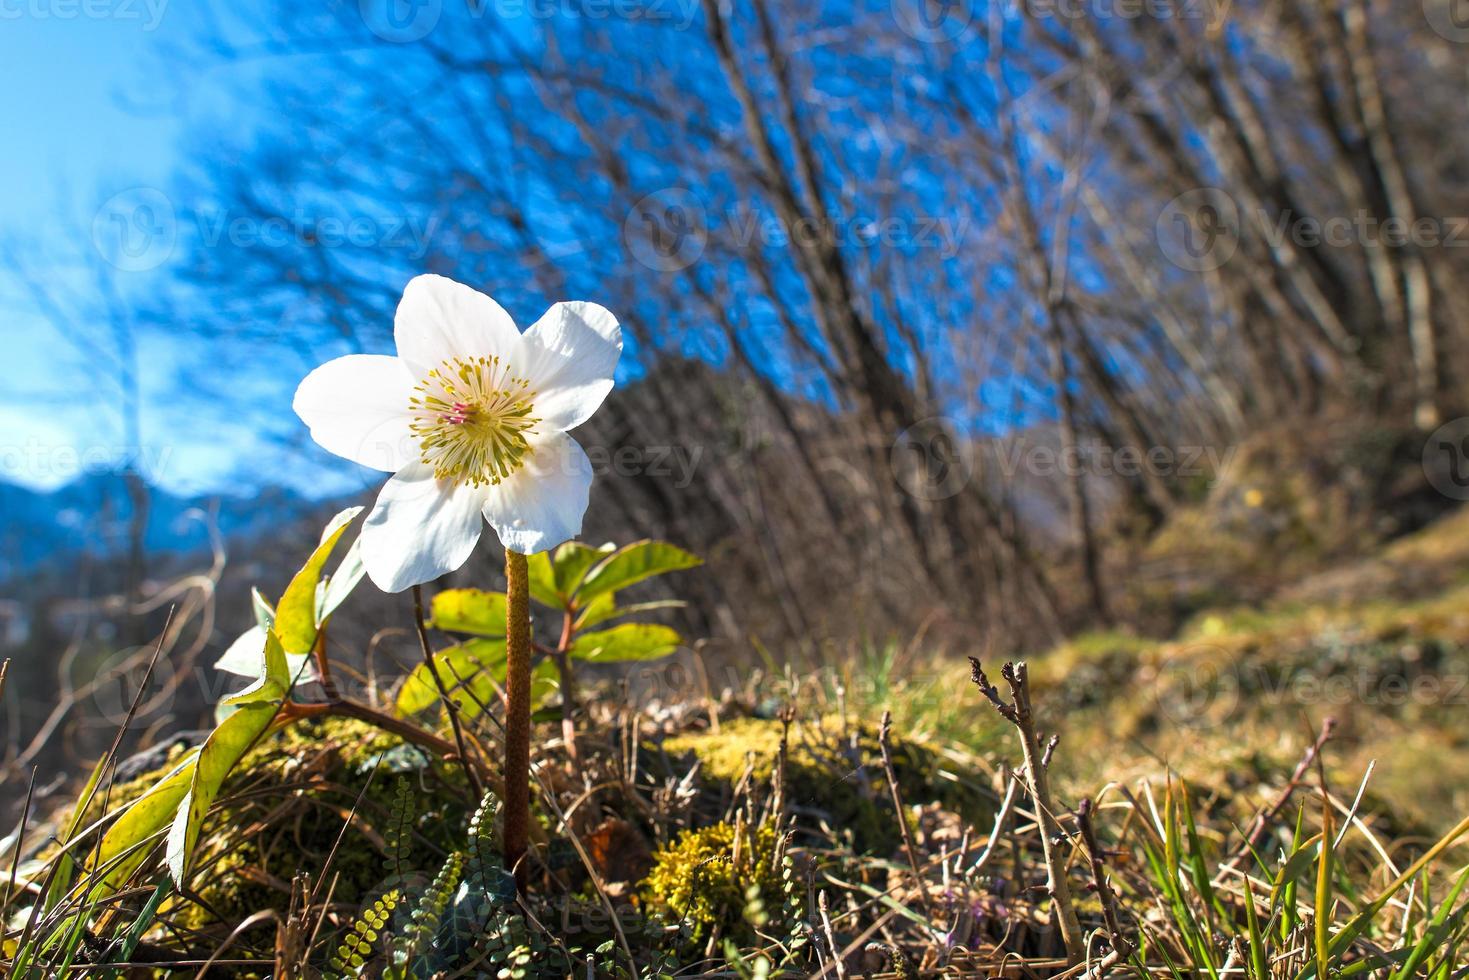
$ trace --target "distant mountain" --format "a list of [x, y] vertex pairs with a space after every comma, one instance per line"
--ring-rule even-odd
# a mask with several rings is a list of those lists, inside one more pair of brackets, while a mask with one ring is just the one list
[[[24, 572], [61, 567], [85, 553], [99, 558], [125, 553], [132, 507], [124, 475], [116, 472], [94, 472], [53, 490], [41, 491], [0, 480], [0, 583]], [[207, 515], [215, 515], [220, 532], [227, 537], [247, 534], [297, 518], [312, 504], [292, 491], [270, 486], [251, 496], [219, 495], [181, 496], [150, 487], [145, 544], [149, 554], [198, 552], [208, 547]]]

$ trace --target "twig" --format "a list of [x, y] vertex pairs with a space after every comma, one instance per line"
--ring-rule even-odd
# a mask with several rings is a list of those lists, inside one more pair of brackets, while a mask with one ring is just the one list
[[918, 866], [915, 843], [907, 818], [892, 759], [890, 742], [891, 712], [885, 709], [879, 734], [879, 743], [885, 774], [890, 790], [915, 885], [923, 901], [925, 911], [931, 923], [933, 912], [924, 878]]
[[1320, 754], [1324, 746], [1334, 736], [1336, 723], [1335, 718], [1327, 717], [1323, 722], [1320, 732], [1297, 765], [1285, 788], [1271, 806], [1257, 814], [1245, 838], [1244, 845], [1237, 854], [1222, 866], [1221, 870], [1236, 870], [1254, 851], [1270, 825], [1284, 809]]
[[1116, 898], [1108, 883], [1103, 859], [1104, 855], [1096, 836], [1092, 818], [1094, 808], [1091, 798], [1083, 798], [1076, 812], [1076, 820], [1087, 850], [1098, 897], [1102, 907], [1103, 917], [1113, 951], [1117, 953], [1119, 960], [1131, 955], [1135, 947], [1131, 940], [1123, 933]]
[[[412, 743], [445, 759], [456, 757], [463, 759], [454, 743], [426, 731], [402, 719], [384, 712], [364, 703], [349, 699], [339, 699], [334, 701], [309, 704], [286, 701], [277, 717], [278, 721], [285, 723], [306, 718], [330, 715], [356, 719], [400, 737], [406, 742]], [[465, 761], [474, 764], [477, 777], [492, 790], [500, 792], [499, 779], [476, 758], [471, 757]]]
[[575, 719], [577, 704], [575, 680], [569, 654], [570, 647], [575, 633], [575, 622], [572, 611], [564, 611], [561, 636], [556, 647], [548, 651], [556, 665], [561, 682], [562, 728], [568, 754], [574, 763], [578, 759]]
[[784, 819], [787, 795], [787, 771], [788, 765], [790, 728], [795, 716], [794, 708], [788, 704], [780, 708], [779, 717], [782, 727], [774, 776], [772, 809], [777, 825]]
[[423, 610], [421, 587], [415, 584], [412, 588], [415, 624], [425, 664], [433, 678], [447, 712], [458, 754], [472, 793], [477, 797], [483, 797], [484, 790], [475, 773], [466, 746], [456, 704], [450, 696], [438, 672], [429, 640]]
[[24, 805], [18, 830], [13, 845], [13, 850], [9, 874], [5, 883], [3, 902], [0, 902], [0, 914], [8, 915], [9, 907], [12, 897], [12, 887], [17, 878], [21, 855], [24, 844], [27, 827], [33, 804], [37, 769], [33, 768], [30, 777]]
[[[995, 845], [1001, 840], [1003, 831], [1014, 804], [1016, 793], [1021, 781], [1007, 774], [1006, 783], [1006, 791], [1000, 807], [996, 815], [990, 836], [979, 855], [965, 872], [966, 876], [973, 876], [983, 869], [994, 852]], [[961, 859], [965, 856], [961, 854]]]
[[837, 943], [829, 914], [827, 893], [824, 889], [818, 896], [818, 906], [822, 931], [832, 956], [832, 965], [838, 978], [845, 980], [847, 973], [845, 966], [843, 952]]
[[[582, 841], [570, 824], [570, 810], [563, 811], [558, 804], [553, 790], [540, 781], [538, 776], [542, 797], [556, 815], [560, 825], [581, 861], [604, 909], [607, 913], [619, 944], [628, 959], [630, 968], [636, 976], [638, 966], [619, 915], [608, 894], [600, 873]], [[518, 899], [523, 907], [525, 901]]]
[[1047, 890], [1051, 898], [1068, 961], [1073, 965], [1081, 963], [1085, 956], [1085, 943], [1066, 876], [1066, 860], [1059, 843], [1065, 839], [1055, 815], [1056, 811], [1048, 780], [1047, 766], [1057, 740], [1053, 738], [1048, 748], [1043, 750], [1035, 727], [1028, 685], [1028, 673], [1025, 663], [1005, 663], [1001, 673], [1010, 688], [1012, 700], [1007, 703], [988, 680], [978, 660], [971, 656], [971, 679], [1001, 715], [1012, 723], [1019, 733], [1030, 792], [1036, 807], [1044, 860], [1047, 872]]

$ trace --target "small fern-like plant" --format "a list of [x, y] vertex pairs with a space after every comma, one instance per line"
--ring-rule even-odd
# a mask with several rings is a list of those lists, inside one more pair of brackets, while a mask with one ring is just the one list
[[385, 865], [389, 876], [395, 880], [403, 878], [411, 869], [409, 863], [416, 812], [416, 807], [412, 794], [411, 783], [405, 778], [399, 778], [396, 785], [388, 823], [384, 831], [387, 855]]
[[393, 942], [389, 965], [383, 973], [384, 980], [405, 980], [418, 975], [421, 968], [427, 976], [430, 957], [429, 953], [463, 874], [465, 859], [464, 852], [456, 851], [451, 853], [425, 894], [421, 897], [404, 932]]
[[388, 923], [391, 916], [401, 899], [401, 895], [396, 889], [387, 893], [365, 909], [353, 924], [331, 961], [331, 970], [334, 975], [344, 977], [358, 977], [373, 954], [374, 945]]
[[[465, 847], [451, 853], [422, 894], [408, 894], [415, 869], [411, 863], [411, 841], [416, 812], [410, 782], [404, 779], [398, 784], [385, 833], [387, 873], [398, 886], [360, 913], [331, 960], [328, 978], [343, 978], [379, 975], [386, 980], [416, 980], [433, 976], [445, 970], [474, 969], [476, 974], [510, 979], [537, 976], [539, 966], [555, 962], [552, 972], [562, 976], [569, 967], [564, 953], [551, 947], [544, 937], [528, 928], [525, 918], [517, 911], [514, 881], [504, 864], [495, 827], [501, 802], [487, 793], [468, 824]], [[384, 963], [379, 974], [370, 974], [369, 969]]]
[[810, 924], [806, 917], [805, 896], [793, 859], [786, 849], [790, 841], [788, 834], [781, 842], [780, 864], [781, 868], [781, 890], [784, 901], [783, 915], [787, 928], [786, 948], [788, 953], [783, 965], [803, 963], [810, 936]]

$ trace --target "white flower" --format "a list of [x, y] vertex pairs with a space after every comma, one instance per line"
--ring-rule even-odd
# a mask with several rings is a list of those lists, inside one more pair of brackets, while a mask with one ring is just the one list
[[444, 277], [423, 274], [408, 283], [396, 313], [395, 335], [398, 357], [349, 354], [312, 370], [300, 385], [292, 405], [321, 446], [358, 464], [395, 473], [381, 492], [361, 534], [362, 557], [370, 579], [384, 591], [397, 592], [459, 568], [470, 555], [487, 520], [506, 548], [528, 554], [550, 549], [579, 534], [593, 474], [585, 452], [566, 432], [588, 420], [611, 389], [622, 338], [616, 317], [599, 305], [583, 302], [557, 303], [522, 334], [504, 309], [487, 295]]

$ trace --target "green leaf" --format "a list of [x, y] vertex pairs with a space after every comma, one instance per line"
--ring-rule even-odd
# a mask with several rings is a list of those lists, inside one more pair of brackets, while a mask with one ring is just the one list
[[1318, 859], [1318, 852], [1316, 846], [1320, 840], [1320, 834], [1310, 837], [1296, 846], [1277, 872], [1272, 890], [1270, 903], [1272, 907], [1278, 905], [1285, 890], [1296, 882]]
[[276, 607], [274, 630], [285, 652], [293, 654], [311, 653], [318, 632], [317, 609], [317, 590], [324, 566], [347, 527], [363, 508], [353, 507], [338, 513], [327, 526], [316, 549], [287, 587]]
[[478, 589], [452, 589], [441, 592], [433, 597], [431, 609], [432, 625], [440, 630], [489, 637], [502, 637], [506, 636], [507, 597], [504, 593], [483, 591]]
[[104, 834], [91, 860], [91, 870], [101, 875], [92, 897], [99, 899], [121, 887], [144, 860], [148, 850], [142, 843], [167, 826], [189, 789], [199, 752], [196, 748], [186, 754], [175, 767], [125, 809]]
[[[505, 640], [480, 638], [447, 648], [435, 654], [434, 662], [443, 685], [463, 718], [472, 719], [497, 701], [496, 685], [503, 686], [507, 671]], [[395, 707], [400, 715], [409, 716], [425, 710], [440, 701], [439, 691], [426, 664], [420, 664], [410, 675], [399, 692]], [[550, 660], [544, 660], [532, 670], [532, 703], [539, 703], [559, 687], [559, 674]]]
[[604, 630], [581, 634], [575, 640], [569, 652], [572, 660], [608, 662], [650, 660], [672, 654], [682, 642], [680, 634], [670, 627], [655, 624], [627, 623]]
[[333, 574], [320, 583], [316, 618], [318, 629], [348, 597], [367, 573], [361, 554], [361, 537], [353, 541]]
[[173, 892], [172, 884], [165, 879], [157, 884], [152, 894], [141, 909], [133, 919], [112, 962], [130, 962], [144, 936], [153, 925], [159, 908], [162, 904]]
[[[440, 680], [462, 710], [468, 710], [473, 703], [464, 692], [453, 691], [462, 681], [470, 679], [482, 671], [498, 669], [503, 678], [506, 655], [506, 643], [503, 637], [497, 640], [485, 638], [473, 639], [437, 652], [434, 660]], [[427, 664], [421, 663], [411, 672], [399, 691], [395, 706], [397, 713], [402, 716], [413, 716], [440, 701], [439, 689]], [[479, 709], [475, 705], [472, 712], [477, 714]]]
[[167, 838], [166, 861], [173, 880], [182, 885], [189, 860], [196, 844], [204, 819], [227, 777], [242, 757], [271, 724], [280, 705], [280, 700], [258, 700], [242, 704], [212, 732], [199, 752], [192, 773], [192, 779], [186, 794], [179, 804]]
[[550, 555], [544, 551], [528, 556], [528, 590], [531, 597], [541, 604], [554, 608], [563, 608], [563, 603], [556, 590], [555, 577]]
[[1318, 976], [1325, 978], [1329, 977], [1331, 954], [1330, 947], [1331, 931], [1331, 882], [1334, 861], [1331, 813], [1328, 802], [1323, 802], [1323, 821], [1315, 897], [1315, 951]]
[[1266, 941], [1259, 921], [1254, 893], [1250, 878], [1246, 875], [1244, 879], [1245, 889], [1244, 902], [1245, 906], [1251, 963], [1254, 978], [1268, 978], [1268, 953]]
[[631, 615], [664, 609], [681, 608], [687, 605], [683, 600], [656, 600], [619, 607], [614, 593], [609, 593], [598, 597], [586, 606], [577, 618], [575, 625], [578, 630], [585, 629], [602, 622]]
[[269, 629], [273, 624], [275, 613], [269, 602], [256, 586], [251, 587], [252, 608], [257, 624], [261, 629]]
[[558, 596], [564, 600], [569, 599], [575, 592], [592, 566], [614, 552], [615, 545], [609, 544], [595, 548], [575, 540], [564, 543], [556, 549], [552, 558], [554, 581]]
[[1459, 874], [1447, 897], [1440, 903], [1431, 921], [1427, 923], [1419, 940], [1412, 948], [1398, 972], [1393, 975], [1392, 980], [1410, 980], [1418, 974], [1419, 969], [1446, 940], [1453, 927], [1453, 918], [1462, 919], [1469, 914], [1469, 906], [1461, 906], [1454, 912], [1457, 902], [1469, 881], [1469, 867], [1465, 867]]
[[587, 572], [575, 595], [578, 605], [585, 606], [600, 595], [622, 589], [656, 575], [694, 567], [702, 563], [698, 557], [674, 545], [662, 541], [644, 540], [627, 545], [618, 550]]

